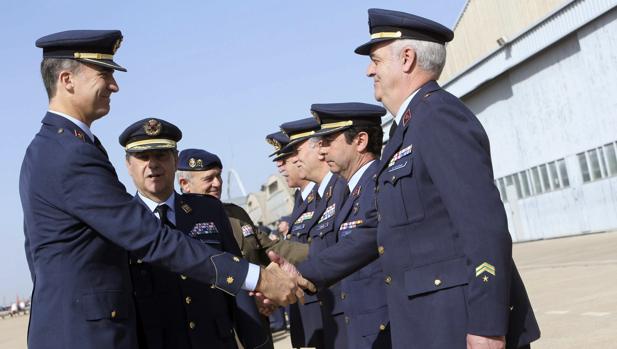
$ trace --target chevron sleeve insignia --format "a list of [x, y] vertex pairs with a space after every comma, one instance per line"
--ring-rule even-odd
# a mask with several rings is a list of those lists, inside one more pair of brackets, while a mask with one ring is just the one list
[[484, 262], [476, 268], [476, 278], [485, 272], [495, 276], [495, 267], [490, 264], [486, 262]]

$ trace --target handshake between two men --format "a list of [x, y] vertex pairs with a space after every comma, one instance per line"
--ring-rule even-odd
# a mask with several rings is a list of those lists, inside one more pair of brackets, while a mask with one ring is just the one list
[[284, 306], [295, 303], [299, 300], [304, 303], [304, 290], [315, 293], [317, 289], [313, 283], [302, 277], [293, 264], [292, 264], [272, 251], [268, 251], [268, 256], [272, 262], [266, 268], [262, 268], [257, 286], [255, 292], [251, 292], [251, 295], [256, 297], [265, 304], [274, 304], [280, 306]]

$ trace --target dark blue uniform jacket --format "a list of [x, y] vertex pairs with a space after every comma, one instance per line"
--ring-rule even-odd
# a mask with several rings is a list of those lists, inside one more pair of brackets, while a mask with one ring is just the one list
[[[127, 250], [144, 261], [164, 266], [177, 273], [181, 273], [205, 283], [210, 283], [232, 294], [238, 293], [247, 273], [249, 263], [190, 238], [179, 231], [160, 226], [158, 219], [142, 205], [136, 202], [119, 181], [105, 151], [98, 141], [94, 144], [77, 126], [61, 116], [49, 112], [43, 119], [41, 129], [27, 149], [20, 173], [20, 193], [24, 216], [25, 250], [34, 286], [28, 340], [29, 348], [132, 348], [137, 346], [135, 307], [133, 302]], [[228, 283], [229, 277], [233, 277], [234, 282]]]
[[[160, 267], [131, 258], [130, 266], [138, 315], [138, 332], [143, 335], [140, 345], [148, 349], [166, 348], [183, 349], [208, 347], [209, 348], [237, 348], [233, 328], [238, 329], [238, 336], [246, 348], [261, 348], [272, 347], [267, 334], [264, 330], [253, 298], [249, 296], [246, 291], [240, 291], [235, 297], [186, 276], [177, 274]], [[231, 232], [228, 219], [220, 201], [212, 196], [189, 194], [175, 195], [174, 206], [176, 228], [192, 237], [221, 251], [225, 251], [238, 255], [239, 250]], [[138, 195], [135, 200], [145, 205]]]
[[378, 171], [376, 197], [379, 220], [377, 235], [354, 236], [338, 249], [300, 267], [300, 271], [310, 279], [324, 286], [329, 284], [378, 256], [378, 248], [383, 252], [381, 259], [387, 293], [393, 348], [465, 348], [466, 333], [490, 336], [507, 335], [507, 348], [517, 348], [539, 338], [539, 330], [523, 284], [511, 256], [511, 239], [507, 229], [506, 216], [493, 180], [488, 137], [477, 118], [457, 99], [432, 81], [424, 85], [411, 101], [401, 123], [384, 149], [381, 167]]

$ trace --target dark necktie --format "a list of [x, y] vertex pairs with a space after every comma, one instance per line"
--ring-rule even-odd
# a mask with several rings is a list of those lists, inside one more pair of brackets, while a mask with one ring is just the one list
[[397, 125], [396, 121], [393, 119], [391, 126], [389, 130], [389, 139], [391, 139], [396, 131]]
[[156, 214], [157, 212], [162, 226], [163, 225], [171, 226], [171, 223], [168, 219], [167, 214], [169, 207], [165, 204], [160, 204], [162, 205], [157, 206], [155, 210]]

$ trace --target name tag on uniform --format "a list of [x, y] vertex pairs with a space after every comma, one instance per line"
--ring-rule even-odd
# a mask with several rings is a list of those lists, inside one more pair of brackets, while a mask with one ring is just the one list
[[251, 235], [254, 235], [254, 232], [252, 226], [247, 224], [248, 225], [244, 225], [240, 228], [242, 228], [242, 232], [244, 237], [247, 237]]
[[294, 224], [300, 224], [305, 221], [308, 220], [309, 220], [313, 217], [314, 211], [309, 211], [311, 212], [306, 212], [301, 215], [296, 221]]
[[342, 223], [339, 229], [339, 233], [342, 238], [352, 232], [352, 230], [356, 228], [362, 224], [364, 220], [357, 220], [353, 221]]
[[197, 237], [203, 235], [216, 234], [220, 233], [219, 232], [214, 222], [204, 222], [202, 223], [197, 223], [191, 230], [189, 234], [192, 237]]
[[409, 146], [402, 149], [393, 155], [389, 162], [388, 167], [389, 167], [393, 166], [396, 161], [412, 153], [412, 151], [413, 145], [409, 145]]
[[322, 215], [318, 223], [320, 223], [334, 216], [335, 212], [335, 208], [336, 204], [333, 204], [328, 207], [327, 208]]
[[292, 227], [292, 232], [293, 232], [303, 229], [305, 226], [305, 224], [294, 224]]

